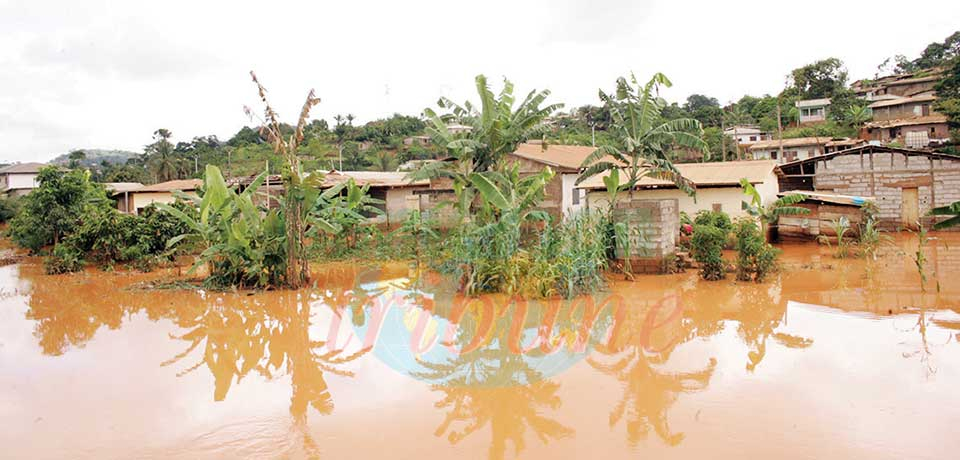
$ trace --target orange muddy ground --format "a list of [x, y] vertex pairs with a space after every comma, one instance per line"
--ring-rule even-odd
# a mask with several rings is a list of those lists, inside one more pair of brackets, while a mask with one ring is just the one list
[[957, 458], [960, 420], [960, 235], [938, 234], [927, 251], [928, 279], [924, 293], [912, 257], [917, 240], [904, 235], [875, 262], [832, 259], [828, 249], [811, 244], [784, 246], [784, 271], [766, 284], [698, 281], [695, 273], [641, 277], [635, 282], [614, 281], [607, 292], [569, 302], [522, 302], [496, 296], [470, 301], [456, 296], [442, 278], [396, 265], [376, 270], [337, 266], [317, 268], [315, 289], [297, 292], [231, 293], [137, 289], [134, 284], [171, 275], [94, 272], [46, 277], [36, 259], [0, 268], [0, 458], [379, 458], [402, 459], [439, 458], [682, 458]]

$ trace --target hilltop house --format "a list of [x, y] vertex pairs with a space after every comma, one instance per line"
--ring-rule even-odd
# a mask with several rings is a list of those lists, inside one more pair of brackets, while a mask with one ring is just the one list
[[930, 209], [960, 201], [960, 157], [914, 150], [872, 145], [866, 145], [816, 157], [799, 160], [781, 165], [778, 170], [780, 189], [785, 192], [796, 190], [818, 192], [851, 197], [869, 197], [874, 200], [879, 210], [879, 222], [885, 228], [915, 228], [919, 220], [925, 225], [932, 224], [937, 218], [926, 216]]
[[30, 163], [19, 163], [0, 168], [0, 193], [7, 197], [16, 197], [25, 195], [34, 189], [38, 187], [37, 178], [40, 169], [48, 165], [32, 162]]
[[859, 80], [851, 85], [851, 90], [860, 97], [869, 101], [875, 101], [888, 99], [892, 97], [906, 97], [933, 90], [935, 85], [943, 78], [942, 69], [932, 69], [919, 73], [909, 73], [887, 76], [872, 80]]
[[798, 123], [801, 125], [826, 121], [828, 109], [831, 104], [830, 99], [824, 98], [822, 99], [799, 100], [795, 104], [799, 112]]
[[[696, 194], [693, 198], [677, 188], [672, 182], [648, 177], [641, 180], [633, 192], [634, 200], [677, 200], [680, 212], [684, 212], [692, 217], [701, 210], [714, 210], [726, 212], [732, 217], [746, 216], [741, 203], [749, 198], [744, 195], [740, 182], [745, 177], [759, 192], [764, 206], [776, 200], [779, 189], [778, 179], [776, 173], [777, 162], [769, 160], [759, 161], [744, 161], [677, 164], [676, 166], [682, 176], [692, 181], [696, 187]], [[604, 174], [589, 178], [580, 184], [579, 188], [587, 192], [585, 201], [587, 208], [602, 208], [608, 206], [608, 198], [603, 180]], [[624, 191], [619, 193], [625, 197], [631, 192]]]
[[882, 100], [873, 103], [869, 106], [873, 113], [873, 120], [865, 124], [864, 129], [866, 138], [883, 143], [897, 142], [911, 148], [926, 148], [932, 143], [938, 143], [949, 139], [949, 129], [946, 116], [933, 111], [932, 106], [936, 98], [932, 93], [928, 91], [913, 96]]
[[737, 143], [743, 146], [748, 146], [760, 141], [769, 140], [771, 136], [756, 127], [743, 125], [741, 126], [735, 126], [727, 128], [723, 132], [724, 134], [735, 139]]

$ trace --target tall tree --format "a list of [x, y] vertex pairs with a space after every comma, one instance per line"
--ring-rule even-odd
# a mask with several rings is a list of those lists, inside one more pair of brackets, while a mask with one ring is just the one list
[[848, 74], [842, 61], [836, 58], [827, 58], [793, 70], [788, 76], [788, 87], [785, 91], [785, 96], [796, 96], [804, 99], [831, 98], [837, 93], [846, 89]]
[[176, 157], [173, 144], [170, 141], [172, 134], [169, 130], [161, 128], [154, 132], [153, 136], [154, 142], [145, 148], [145, 163], [158, 182], [162, 182], [171, 180], [178, 179], [182, 168], [179, 158]]

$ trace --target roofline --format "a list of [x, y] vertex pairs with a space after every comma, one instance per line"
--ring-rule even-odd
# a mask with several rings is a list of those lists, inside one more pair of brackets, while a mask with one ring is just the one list
[[522, 158], [531, 161], [538, 163], [544, 164], [552, 167], [558, 170], [564, 170], [564, 172], [578, 172], [583, 168], [577, 167], [578, 168], [573, 168], [566, 166], [561, 165], [557, 163], [540, 158], [536, 158], [528, 156], [518, 152], [519, 151], [515, 151], [507, 154]]
[[782, 174], [782, 168], [802, 164], [813, 163], [824, 160], [828, 160], [840, 155], [844, 155], [860, 153], [869, 149], [871, 154], [876, 152], [872, 151], [878, 149], [882, 152], [891, 153], [898, 153], [915, 156], [924, 156], [955, 161], [960, 161], [960, 157], [953, 155], [946, 154], [921, 150], [902, 148], [873, 145], [868, 144], [825, 154], [798, 160], [778, 165], [775, 170], [778, 174]]
[[[740, 188], [740, 181], [736, 182], [720, 182], [704, 184], [695, 184], [694, 189], [720, 188], [735, 187]], [[633, 189], [638, 190], [661, 189], [678, 189], [675, 184], [653, 184], [645, 185], [639, 184]], [[607, 186], [599, 184], [589, 186], [576, 186], [576, 188], [587, 190], [594, 190], [603, 189]], [[764, 181], [749, 181], [753, 185], [762, 184]]]

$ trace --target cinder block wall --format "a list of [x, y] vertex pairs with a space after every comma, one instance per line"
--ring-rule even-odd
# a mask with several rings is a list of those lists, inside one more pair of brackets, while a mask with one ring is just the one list
[[911, 156], [895, 152], [877, 152], [858, 155], [839, 155], [828, 160], [817, 162], [814, 183], [814, 190], [832, 191], [840, 194], [876, 197], [879, 210], [879, 218], [883, 228], [892, 229], [900, 227], [903, 207], [902, 188], [917, 188], [919, 211], [923, 225], [932, 225], [934, 218], [925, 216], [932, 208], [947, 205], [960, 200], [960, 160], [950, 160], [917, 155]]
[[677, 199], [632, 199], [625, 197], [619, 200], [612, 214], [613, 222], [626, 222], [631, 232], [631, 253], [626, 255], [620, 247], [616, 249], [616, 258], [621, 261], [629, 257], [634, 271], [638, 273], [665, 273], [671, 271], [676, 253], [676, 245], [679, 232], [679, 208]]

